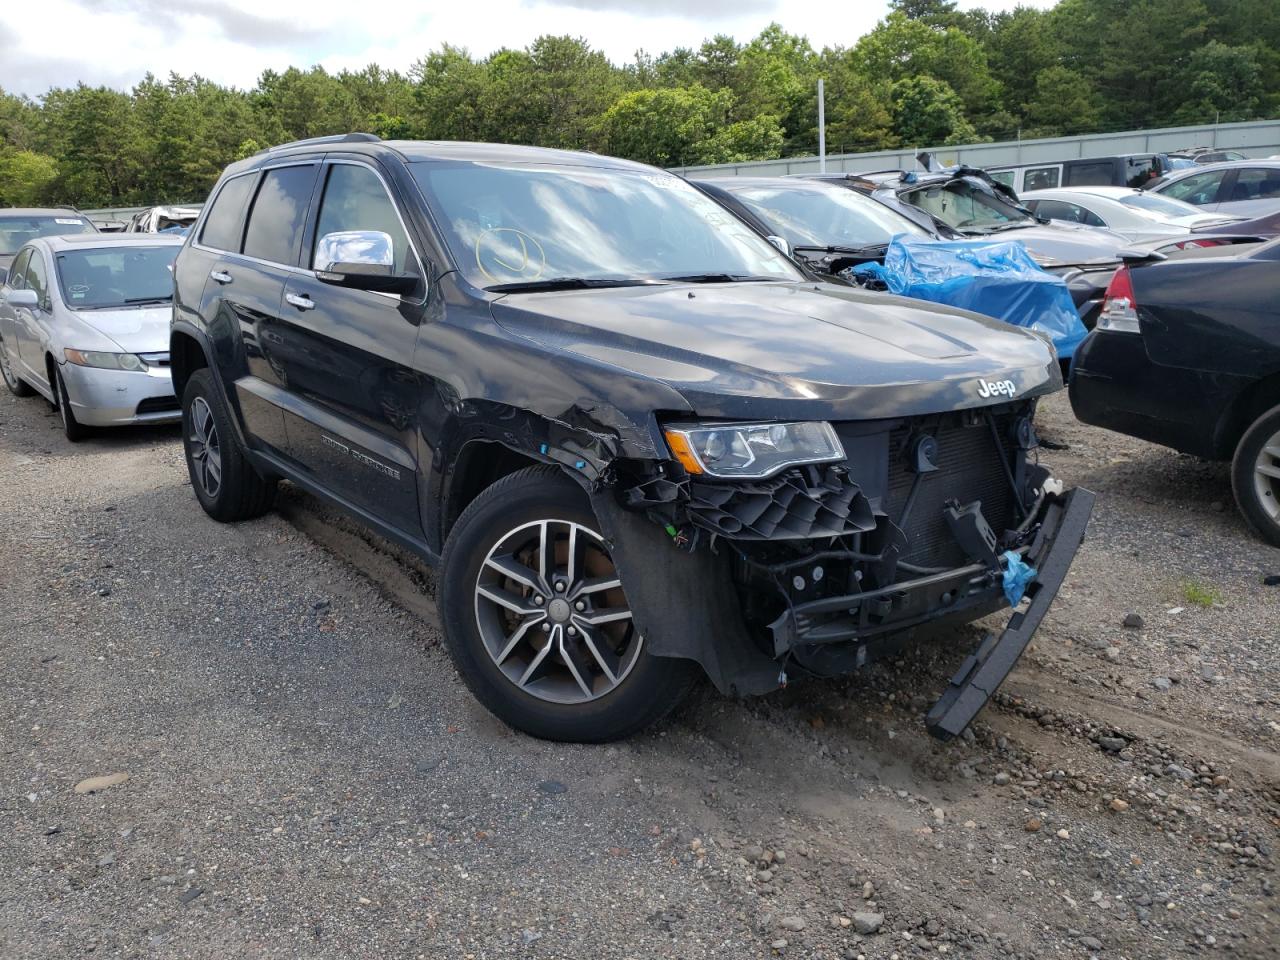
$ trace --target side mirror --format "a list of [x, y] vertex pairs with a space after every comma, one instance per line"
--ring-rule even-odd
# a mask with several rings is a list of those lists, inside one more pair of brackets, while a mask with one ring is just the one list
[[28, 289], [10, 289], [5, 297], [7, 303], [13, 307], [23, 307], [34, 308], [38, 306], [39, 302], [39, 297], [36, 291]]
[[332, 285], [377, 292], [411, 294], [421, 281], [415, 274], [396, 272], [394, 261], [394, 248], [391, 236], [381, 231], [341, 231], [323, 235], [317, 244], [313, 264], [318, 279]]
[[776, 235], [768, 235], [766, 239], [788, 257], [792, 256], [793, 251], [789, 242], [783, 237]]

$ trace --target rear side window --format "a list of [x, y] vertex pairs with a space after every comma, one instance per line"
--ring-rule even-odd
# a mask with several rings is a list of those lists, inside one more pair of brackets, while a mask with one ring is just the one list
[[1059, 167], [1054, 167], [1027, 169], [1024, 173], [1024, 183], [1023, 190], [1028, 192], [1043, 189], [1053, 189], [1059, 187]]
[[1125, 162], [1126, 170], [1125, 174], [1126, 180], [1125, 185], [1134, 188], [1138, 188], [1160, 175], [1160, 167], [1155, 156], [1151, 155], [1127, 158]]
[[1077, 163], [1068, 166], [1066, 173], [1066, 185], [1109, 185], [1113, 184], [1114, 164], [1111, 160], [1093, 162]]
[[316, 165], [272, 168], [265, 173], [253, 204], [246, 229], [243, 251], [245, 255], [280, 264], [294, 264], [315, 180]]
[[1256, 200], [1280, 198], [1280, 169], [1251, 168], [1239, 170], [1230, 200]]
[[[238, 231], [251, 187], [255, 179], [253, 175], [248, 174], [226, 181], [217, 195], [207, 217], [200, 236], [201, 243], [219, 250], [236, 251], [239, 247]], [[143, 229], [142, 222], [145, 218], [145, 213], [135, 217], [130, 229], [137, 232]]]

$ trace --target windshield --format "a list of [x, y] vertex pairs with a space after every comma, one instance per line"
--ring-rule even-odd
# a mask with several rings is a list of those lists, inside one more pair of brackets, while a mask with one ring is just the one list
[[1178, 219], [1204, 216], [1205, 212], [1186, 202], [1150, 193], [1137, 193], [1119, 197], [1120, 202], [1127, 206], [1164, 219]]
[[71, 216], [39, 215], [29, 216], [0, 215], [0, 255], [12, 255], [25, 243], [36, 238], [47, 236], [98, 232], [88, 220], [79, 217]]
[[410, 166], [445, 234], [446, 241], [463, 275], [477, 287], [491, 288], [512, 284], [543, 284], [562, 279], [651, 282], [689, 276], [791, 280], [803, 279], [797, 268], [776, 249], [709, 198], [679, 178], [661, 172], [527, 164], [418, 162]]
[[56, 256], [58, 282], [64, 302], [73, 309], [138, 306], [169, 302], [173, 294], [172, 264], [180, 246], [176, 244], [152, 247], [125, 246], [60, 252]]
[[907, 195], [908, 201], [953, 227], [969, 232], [987, 232], [1011, 226], [1030, 226], [1036, 222], [1033, 217], [993, 195], [982, 190], [963, 180], [955, 180], [943, 185], [933, 186], [914, 191]]
[[816, 186], [737, 186], [725, 184], [725, 188], [773, 231], [784, 237], [793, 246], [834, 246], [863, 247], [886, 244], [899, 234], [928, 235], [921, 227], [886, 206], [843, 187]]

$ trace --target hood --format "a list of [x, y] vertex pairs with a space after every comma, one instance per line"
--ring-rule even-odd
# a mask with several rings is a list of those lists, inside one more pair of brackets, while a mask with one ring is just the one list
[[975, 238], [1023, 241], [1033, 258], [1046, 268], [1062, 266], [1098, 266], [1118, 263], [1121, 251], [1135, 248], [1145, 249], [1145, 245], [1158, 246], [1165, 240], [1184, 236], [1186, 231], [1173, 226], [1158, 238], [1152, 237], [1139, 241], [1108, 229], [1051, 222], [1000, 231], [995, 233], [969, 234]]
[[75, 310], [74, 315], [80, 321], [119, 346], [123, 352], [136, 353], [167, 352], [169, 348], [169, 330], [172, 313], [171, 305], [167, 305], [119, 309]]
[[508, 331], [544, 346], [662, 382], [679, 392], [697, 415], [743, 418], [879, 419], [985, 405], [1010, 400], [1008, 393], [994, 395], [984, 384], [1009, 382], [1007, 389], [1018, 398], [1050, 392], [1062, 386], [1054, 352], [1045, 338], [972, 313], [834, 284], [749, 283], [645, 286], [597, 290], [508, 295], [492, 303], [493, 318]]

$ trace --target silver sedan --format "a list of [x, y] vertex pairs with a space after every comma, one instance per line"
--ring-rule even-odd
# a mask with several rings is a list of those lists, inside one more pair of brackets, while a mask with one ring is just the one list
[[65, 434], [72, 442], [85, 438], [93, 427], [179, 421], [181, 414], [170, 377], [168, 343], [173, 290], [172, 263], [182, 244], [181, 238], [158, 235], [83, 235], [35, 238], [19, 250], [0, 290], [0, 374], [9, 390], [17, 396], [41, 395], [60, 412]]

